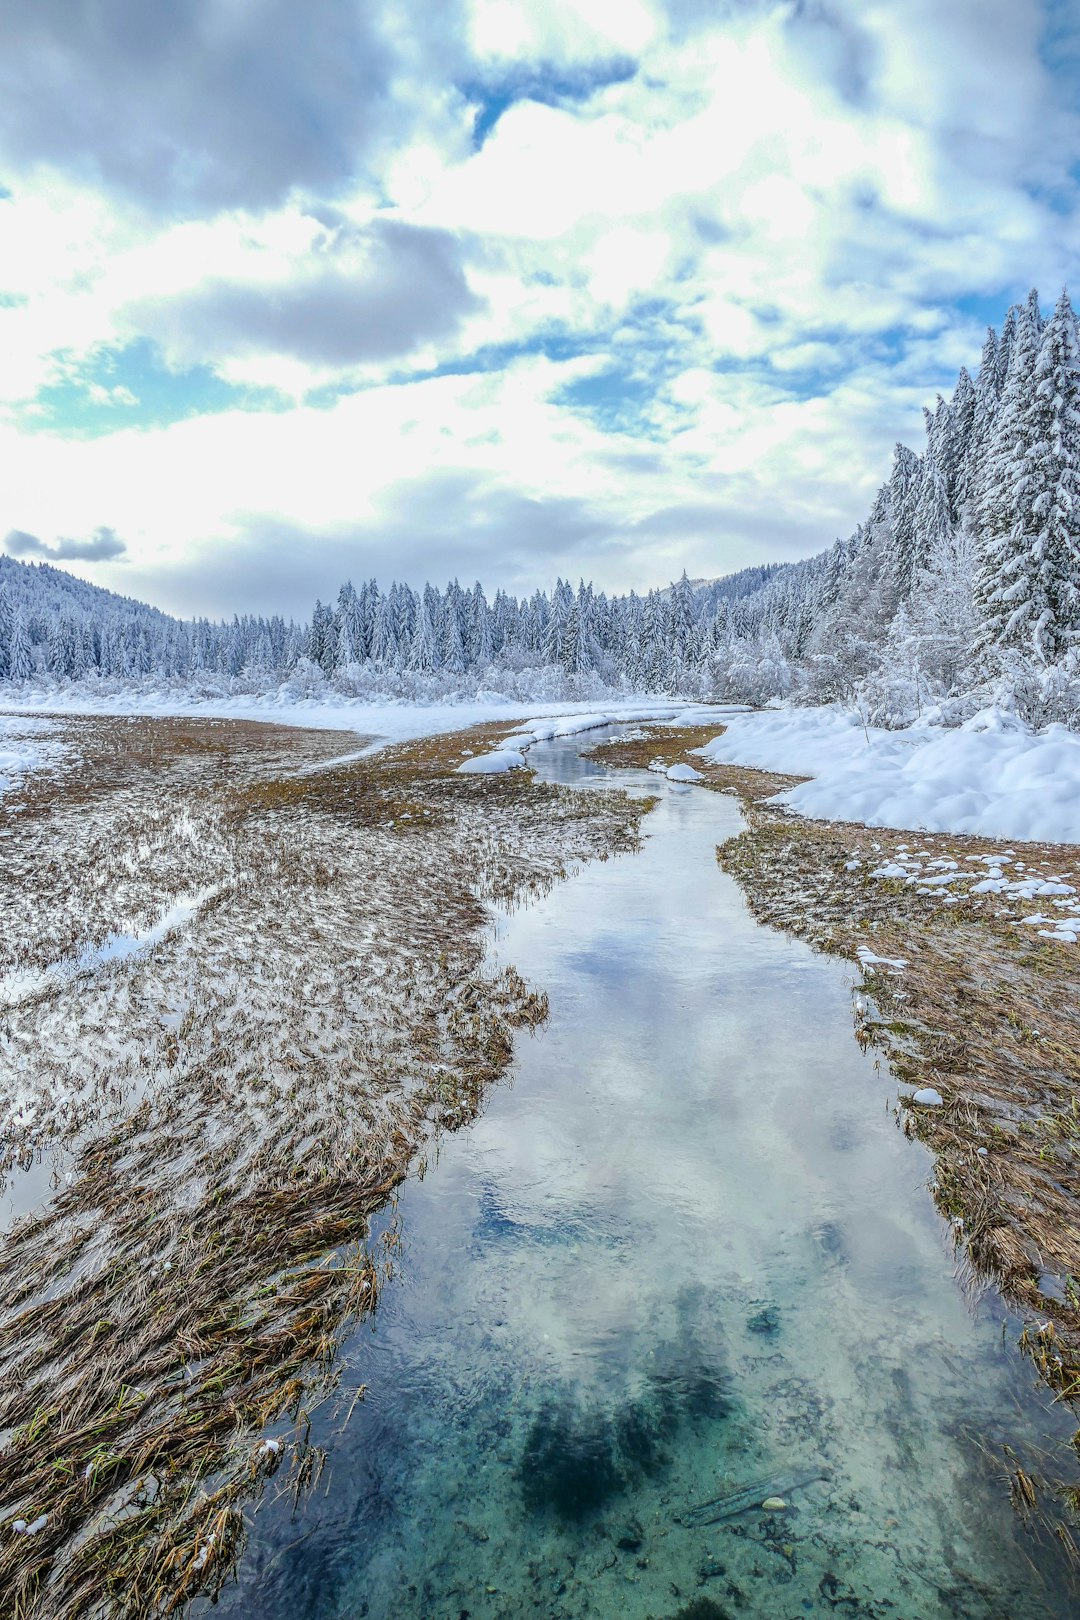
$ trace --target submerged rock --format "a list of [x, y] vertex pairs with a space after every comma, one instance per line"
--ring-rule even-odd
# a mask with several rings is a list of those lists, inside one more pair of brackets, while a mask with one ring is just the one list
[[776, 1335], [780, 1328], [780, 1311], [775, 1305], [767, 1305], [750, 1316], [747, 1321], [748, 1330], [756, 1334], [771, 1337]]
[[783, 1498], [775, 1496], [770, 1496], [762, 1502], [762, 1509], [769, 1512], [779, 1512], [786, 1511], [787, 1507], [787, 1503]]

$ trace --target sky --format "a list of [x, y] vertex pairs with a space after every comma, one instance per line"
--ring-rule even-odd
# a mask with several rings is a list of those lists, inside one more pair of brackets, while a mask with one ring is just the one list
[[1051, 305], [1080, 253], [1080, 8], [1059, 0], [448, 0], [412, 7], [374, 0], [9, 0], [0, 11], [0, 534], [10, 555], [53, 560], [87, 579], [182, 614], [306, 613], [347, 579], [481, 582], [520, 593], [581, 577], [614, 592], [813, 554], [864, 518], [898, 438], [919, 446], [922, 408], [977, 364], [985, 328], [1033, 284]]

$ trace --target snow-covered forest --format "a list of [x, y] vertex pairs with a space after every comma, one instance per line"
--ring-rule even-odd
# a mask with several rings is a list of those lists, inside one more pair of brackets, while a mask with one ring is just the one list
[[850, 537], [802, 563], [754, 568], [724, 578], [615, 597], [560, 580], [552, 591], [522, 599], [472, 588], [345, 583], [332, 603], [316, 602], [307, 623], [239, 614], [231, 622], [183, 621], [76, 580], [58, 569], [0, 558], [0, 678], [7, 689], [81, 682], [160, 685], [207, 693], [276, 691], [283, 698], [319, 695], [431, 698], [492, 692], [542, 699], [630, 692], [760, 703], [773, 699], [854, 704], [875, 724], [903, 725], [922, 715], [956, 722], [991, 700], [1012, 707], [1030, 722], [1080, 724], [1080, 334], [1067, 293], [1045, 320], [1034, 291], [986, 339], [976, 377], [962, 369], [951, 398], [926, 411], [922, 454], [900, 444], [867, 518]]

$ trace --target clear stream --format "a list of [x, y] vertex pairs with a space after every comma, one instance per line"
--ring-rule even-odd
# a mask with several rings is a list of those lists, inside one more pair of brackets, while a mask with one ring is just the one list
[[[329, 1476], [297, 1512], [267, 1493], [240, 1569], [215, 1612], [235, 1620], [494, 1620], [505, 1615], [668, 1620], [681, 1614], [779, 1620], [828, 1615], [904, 1620], [1075, 1616], [1080, 1603], [1051, 1544], [1037, 1545], [1011, 1510], [1000, 1460], [1005, 1443], [1037, 1469], [1037, 1446], [1061, 1447], [1073, 1428], [1014, 1348], [1017, 1325], [993, 1295], [973, 1313], [956, 1282], [950, 1233], [930, 1202], [931, 1158], [896, 1128], [894, 1083], [854, 1042], [847, 967], [754, 923], [714, 851], [740, 824], [733, 800], [638, 773], [607, 774], [570, 740], [534, 747], [529, 760], [548, 780], [662, 793], [641, 854], [594, 865], [496, 925], [493, 952], [551, 995], [551, 1022], [534, 1037], [521, 1036], [512, 1072], [473, 1127], [442, 1142], [437, 1163], [403, 1189], [401, 1273], [352, 1347], [355, 1373], [370, 1389], [346, 1427], [327, 1409], [312, 1436], [330, 1449]], [[746, 1489], [742, 1512], [700, 1507]]]

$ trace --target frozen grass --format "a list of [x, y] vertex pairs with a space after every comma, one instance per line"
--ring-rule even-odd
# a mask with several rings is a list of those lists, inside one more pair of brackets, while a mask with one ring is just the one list
[[[70, 1181], [14, 1226], [0, 1254], [4, 1307], [0, 1323], [0, 1586], [5, 1614], [51, 1620], [172, 1613], [225, 1578], [243, 1540], [243, 1504], [277, 1474], [274, 1488], [301, 1489], [316, 1478], [321, 1460], [304, 1446], [305, 1415], [337, 1385], [341, 1338], [374, 1303], [396, 1239], [370, 1247], [370, 1219], [440, 1132], [472, 1119], [510, 1055], [513, 1028], [542, 1020], [546, 1005], [510, 968], [493, 981], [481, 974], [488, 907], [546, 889], [575, 862], [635, 847], [641, 808], [620, 795], [572, 793], [537, 783], [528, 772], [477, 779], [454, 775], [460, 760], [497, 744], [507, 725], [392, 747], [369, 759], [341, 761], [357, 738], [225, 721], [88, 719], [64, 728], [69, 750], [0, 807], [0, 975], [19, 974], [20, 996], [0, 1010], [0, 1107], [6, 1164], [29, 1165], [47, 1142], [68, 1141], [76, 1155]], [[118, 960], [94, 960], [93, 949], [159, 921], [185, 894], [213, 894], [175, 930]], [[26, 973], [72, 964], [25, 996]]]

